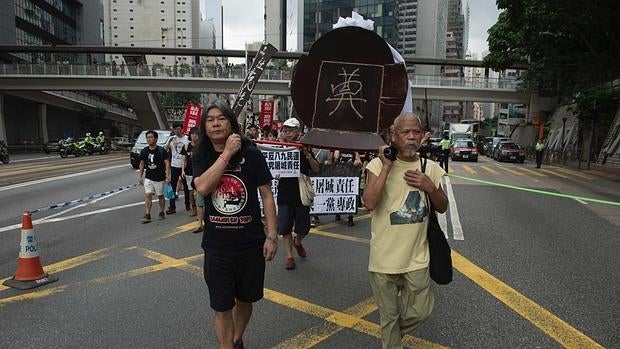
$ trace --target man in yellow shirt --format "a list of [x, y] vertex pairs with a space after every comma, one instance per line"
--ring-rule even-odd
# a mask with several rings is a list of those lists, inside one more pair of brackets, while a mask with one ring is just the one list
[[420, 119], [416, 114], [404, 113], [395, 118], [394, 131], [391, 136], [392, 144], [398, 151], [396, 160], [392, 161], [386, 158], [383, 152], [387, 145], [379, 148], [379, 156], [371, 161], [367, 166], [367, 182], [363, 196], [365, 205], [372, 213], [369, 270], [370, 283], [380, 312], [381, 336], [384, 349], [402, 348], [402, 337], [422, 323], [431, 314], [434, 303], [434, 296], [430, 287], [428, 242], [426, 236], [429, 217], [430, 203], [436, 211], [442, 213], [447, 210], [448, 200], [441, 187], [441, 178], [445, 173], [439, 165], [431, 160], [427, 161], [425, 173], [421, 172], [421, 163], [418, 151], [423, 135]]
[[440, 141], [440, 145], [442, 153], [442, 156], [440, 164], [444, 169], [447, 174], [448, 170], [448, 163], [450, 155], [450, 147], [451, 143], [448, 135], [444, 135], [443, 139]]

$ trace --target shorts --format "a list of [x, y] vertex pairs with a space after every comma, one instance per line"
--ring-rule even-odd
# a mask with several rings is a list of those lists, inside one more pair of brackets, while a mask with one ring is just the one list
[[205, 207], [204, 197], [200, 194], [199, 194], [197, 190], [194, 190], [193, 193], [195, 199], [195, 203], [197, 207]]
[[265, 270], [265, 260], [263, 255], [262, 246], [252, 248], [239, 251], [217, 251], [204, 249], [205, 253], [204, 262], [204, 278], [208, 286], [211, 308], [218, 312], [222, 312], [230, 310], [235, 306], [235, 299], [247, 303], [253, 303], [263, 298], [263, 294]]
[[164, 194], [164, 181], [154, 181], [147, 178], [145, 178], [144, 181], [144, 186], [145, 194], [150, 194], [154, 193], [158, 196], [163, 196]]
[[308, 234], [310, 229], [310, 206], [300, 206], [278, 205], [278, 217], [277, 215], [278, 231], [278, 235], [290, 235], [294, 225], [296, 234], [304, 236]]

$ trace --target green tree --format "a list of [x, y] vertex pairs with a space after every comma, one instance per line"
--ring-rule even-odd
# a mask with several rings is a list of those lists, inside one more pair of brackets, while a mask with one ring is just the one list
[[619, 91], [615, 82], [620, 76], [620, 27], [617, 23], [620, 12], [620, 1], [616, 0], [581, 1], [569, 0], [496, 0], [497, 5], [501, 12], [496, 24], [489, 29], [488, 43], [490, 52], [484, 59], [484, 65], [498, 71], [520, 64], [527, 64], [527, 70], [520, 76], [522, 88], [537, 90], [541, 96], [558, 96], [562, 104], [570, 105], [573, 112], [583, 124], [579, 131], [595, 127], [594, 145], [595, 153], [618, 107]]
[[620, 27], [617, 23], [620, 12], [620, 0], [601, 0], [588, 2], [569, 0], [497, 0], [497, 5], [501, 12], [497, 23], [489, 29], [488, 43], [490, 52], [484, 59], [485, 65], [499, 71], [519, 63], [529, 64], [529, 68], [522, 77], [523, 87], [537, 89], [543, 92], [549, 92], [564, 98], [572, 99], [576, 93], [583, 92], [595, 86], [608, 83], [620, 76]]
[[187, 103], [199, 104], [201, 101], [201, 93], [183, 92], [164, 92], [159, 94], [160, 101], [163, 107], [174, 108], [178, 108], [185, 107]]

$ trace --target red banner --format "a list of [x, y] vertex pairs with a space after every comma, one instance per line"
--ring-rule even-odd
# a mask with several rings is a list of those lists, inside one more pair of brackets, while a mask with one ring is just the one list
[[183, 128], [183, 134], [189, 134], [189, 130], [193, 127], [199, 127], [201, 115], [202, 113], [202, 109], [201, 105], [188, 103], [186, 106], [186, 110]]
[[260, 115], [260, 126], [261, 130], [265, 125], [271, 125], [273, 121], [274, 111], [274, 101], [272, 100], [262, 100], [261, 102]]

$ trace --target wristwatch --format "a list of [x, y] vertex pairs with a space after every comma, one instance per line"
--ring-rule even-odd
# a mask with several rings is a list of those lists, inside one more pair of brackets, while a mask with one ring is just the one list
[[277, 243], [278, 237], [278, 236], [276, 233], [274, 237], [266, 236], [266, 239], [271, 241], [275, 243]]

